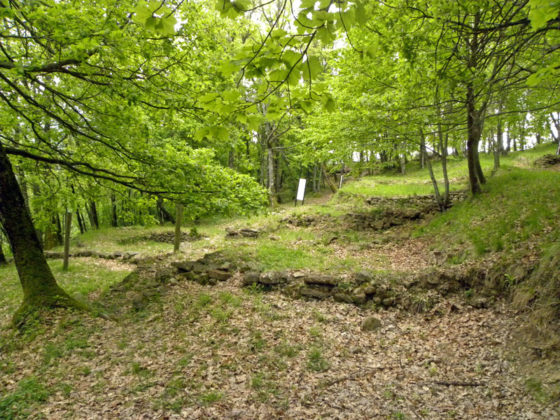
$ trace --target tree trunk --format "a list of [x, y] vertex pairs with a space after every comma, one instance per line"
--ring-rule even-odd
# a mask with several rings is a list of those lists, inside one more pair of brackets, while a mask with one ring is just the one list
[[503, 153], [503, 130], [501, 120], [502, 119], [498, 119], [497, 128], [497, 133], [494, 151], [494, 171], [498, 170], [500, 166], [500, 157]]
[[426, 153], [425, 152], [426, 147], [425, 142], [425, 138], [423, 137], [421, 138], [420, 149], [420, 166], [423, 170], [425, 166]]
[[116, 198], [114, 193], [112, 193], [110, 198], [111, 200], [111, 226], [116, 227], [118, 226], [118, 222], [117, 207]]
[[[425, 160], [432, 183], [434, 190], [434, 195], [435, 199], [440, 211], [444, 211], [445, 209], [442, 198], [440, 194], [438, 184], [434, 174], [432, 165], [429, 157], [425, 148], [424, 147], [423, 151], [425, 155]], [[420, 130], [421, 143], [425, 142], [423, 130]]]
[[67, 271], [69, 266], [69, 260], [70, 242], [71, 230], [72, 212], [67, 211], [65, 215], [65, 221], [64, 226], [65, 224], [64, 235], [64, 247], [63, 264], [63, 268], [62, 266], [63, 271]]
[[275, 162], [273, 150], [272, 146], [269, 141], [269, 143], [267, 146], [267, 170], [268, 188], [270, 205], [272, 206], [277, 202], [276, 197]]
[[174, 243], [174, 253], [178, 253], [180, 249], [181, 239], [181, 226], [183, 218], [183, 204], [177, 203], [176, 206], [175, 228]]
[[444, 137], [443, 133], [441, 123], [438, 123], [438, 136], [440, 148], [442, 151], [441, 159], [442, 167], [442, 172], [444, 180], [444, 194], [441, 201], [442, 207], [442, 211], [446, 209], [449, 205], [449, 191], [450, 187], [447, 167], [448, 145], [449, 136], [447, 132]]
[[7, 263], [7, 260], [4, 253], [3, 248], [3, 239], [0, 232], [0, 265], [3, 265]]
[[84, 218], [82, 217], [80, 212], [79, 207], [78, 207], [76, 211], [76, 215], [80, 232], [81, 234], [85, 233], [87, 229], [86, 226]]
[[158, 217], [160, 221], [160, 224], [164, 224], [166, 222], [170, 222], [174, 224], [175, 224], [176, 220], [174, 216], [165, 208], [163, 198], [159, 197], [158, 196], [156, 207], [157, 205]]
[[480, 117], [479, 113], [475, 108], [475, 103], [474, 90], [472, 84], [467, 84], [467, 127], [468, 131], [467, 146], [467, 157], [470, 187], [472, 194], [477, 194], [481, 192], [480, 181], [478, 170], [480, 165], [478, 155], [478, 148], [481, 134]]
[[13, 254], [15, 264], [23, 291], [23, 304], [13, 317], [15, 325], [22, 325], [33, 310], [39, 307], [66, 306], [80, 306], [77, 302], [68, 296], [58, 285], [46, 260], [29, 212], [18, 184], [11, 164], [1, 144], [0, 145], [0, 221], [6, 232]]
[[323, 178], [328, 185], [331, 191], [331, 192], [336, 193], [338, 189], [335, 183], [331, 178], [327, 172], [325, 167], [324, 164], [321, 164], [321, 168], [323, 176]]
[[26, 179], [24, 170], [20, 167], [18, 167], [18, 174], [17, 178], [19, 178], [19, 183], [22, 194], [24, 198], [24, 201], [27, 207], [30, 208], [29, 205], [29, 197]]
[[98, 214], [95, 201], [91, 200], [89, 204], [88, 213], [87, 211], [90, 222], [90, 225], [92, 229], [99, 229], [99, 221]]
[[404, 153], [401, 155], [399, 155], [399, 160], [401, 172], [402, 176], [406, 174], [406, 156]]

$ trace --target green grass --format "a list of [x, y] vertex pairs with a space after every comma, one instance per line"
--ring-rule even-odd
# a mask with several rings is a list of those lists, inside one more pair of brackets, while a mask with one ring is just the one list
[[[427, 169], [421, 169], [417, 161], [408, 163], [405, 176], [399, 173], [389, 172], [374, 176], [369, 176], [344, 185], [339, 192], [371, 196], [382, 196], [386, 197], [397, 196], [405, 196], [433, 194], [433, 187]], [[534, 160], [542, 155], [555, 153], [555, 144], [544, 144], [529, 150], [520, 152], [513, 152], [501, 158], [501, 164], [505, 166], [513, 166], [527, 168], [531, 168]], [[466, 158], [451, 156], [448, 159], [448, 174], [451, 190], [460, 190], [468, 187], [468, 171]], [[488, 176], [491, 172], [494, 164], [493, 155], [481, 153], [480, 157], [482, 169]], [[443, 177], [440, 161], [434, 161], [432, 166], [441, 189], [443, 184]]]
[[[62, 288], [72, 295], [84, 300], [93, 292], [105, 292], [111, 286], [119, 282], [129, 273], [128, 269], [121, 268], [110, 266], [105, 266], [102, 259], [96, 264], [94, 260], [75, 259], [71, 259], [68, 271], [62, 271], [62, 261], [58, 260], [49, 260], [50, 267]], [[21, 302], [23, 296], [16, 269], [13, 263], [12, 264], [0, 267], [0, 286], [2, 289], [0, 296], [0, 305], [4, 310], [0, 312], [0, 324], [5, 324], [9, 318], [15, 311]]]
[[508, 167], [503, 169], [495, 176], [490, 178], [481, 195], [468, 200], [455, 206], [443, 214], [433, 219], [426, 225], [417, 230], [416, 235], [431, 238], [442, 248], [447, 248], [451, 245], [468, 244], [477, 256], [493, 251], [508, 251], [515, 250], [528, 240], [537, 235], [541, 236], [541, 242], [549, 242], [559, 239], [560, 189], [560, 173], [541, 170], [530, 170]]
[[49, 390], [34, 376], [30, 376], [21, 380], [16, 388], [13, 392], [6, 394], [0, 395], [0, 418], [7, 420], [13, 419], [26, 418], [34, 405], [45, 402], [48, 398], [50, 394]]

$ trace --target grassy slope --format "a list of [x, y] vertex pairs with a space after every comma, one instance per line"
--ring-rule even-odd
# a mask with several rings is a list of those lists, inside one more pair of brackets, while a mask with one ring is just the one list
[[[351, 182], [343, 186], [341, 192], [360, 194], [370, 196], [402, 196], [432, 194], [433, 188], [426, 169], [420, 169], [417, 162], [410, 162], [407, 167], [407, 172], [404, 176], [399, 173], [390, 173], [366, 177], [357, 182]], [[527, 151], [510, 153], [507, 157], [501, 157], [501, 164], [505, 166], [530, 167], [532, 162], [537, 158], [545, 154], [553, 154], [555, 150], [555, 144], [546, 144]], [[466, 189], [468, 185], [467, 170], [467, 163], [465, 159], [451, 156], [448, 160], [448, 175], [452, 190]], [[493, 166], [493, 156], [488, 154], [481, 154], [481, 165], [485, 173], [491, 173]], [[434, 172], [441, 185], [442, 179], [441, 162], [435, 161], [433, 165]]]

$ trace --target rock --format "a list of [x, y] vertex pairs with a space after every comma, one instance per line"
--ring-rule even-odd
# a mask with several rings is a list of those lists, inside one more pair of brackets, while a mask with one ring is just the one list
[[80, 251], [74, 254], [75, 257], [90, 257], [95, 256], [93, 251], [89, 251], [85, 250], [86, 251]]
[[138, 252], [136, 252], [128, 251], [124, 253], [122, 258], [124, 259], [122, 260], [129, 260], [138, 255]]
[[378, 286], [370, 283], [371, 284], [364, 285], [362, 291], [367, 295], [371, 295], [369, 296], [376, 294], [378, 291]]
[[304, 278], [306, 275], [306, 273], [302, 271], [296, 271], [292, 273], [292, 277], [295, 279], [297, 279]]
[[474, 298], [469, 302], [472, 307], [479, 309], [485, 309], [489, 307], [489, 300], [484, 297], [480, 296]]
[[194, 266], [194, 262], [192, 261], [185, 261], [179, 262], [175, 261], [177, 262], [172, 262], [171, 265], [175, 267], [180, 272], [187, 272], [192, 271]]
[[215, 269], [213, 270], [208, 270], [207, 273], [208, 277], [219, 281], [225, 281], [231, 278], [231, 273], [221, 270]]
[[540, 167], [546, 167], [553, 166], [559, 164], [560, 164], [560, 156], [551, 154], [547, 154], [535, 160], [534, 165]]
[[377, 318], [372, 316], [367, 318], [362, 322], [361, 328], [363, 332], [373, 332], [379, 330], [382, 326], [382, 322]]
[[361, 272], [354, 273], [353, 277], [355, 281], [359, 284], [371, 282], [373, 279], [373, 275], [370, 273], [366, 271], [359, 271]]
[[259, 283], [268, 286], [273, 286], [283, 284], [288, 281], [288, 274], [276, 271], [271, 272], [266, 272], [261, 274], [259, 278]]
[[395, 306], [395, 298], [393, 297], [387, 297], [382, 300], [383, 307], [390, 307]]
[[246, 271], [244, 275], [242, 282], [243, 286], [248, 286], [259, 283], [260, 275], [260, 273], [255, 271]]
[[59, 259], [63, 258], [64, 254], [62, 252], [46, 251], [45, 250], [44, 254], [46, 258], [55, 259]]
[[218, 270], [225, 271], [229, 272], [233, 270], [234, 267], [233, 267], [232, 263], [228, 262], [222, 262], [217, 268]]
[[338, 281], [335, 277], [321, 274], [311, 274], [311, 273], [304, 277], [304, 282], [308, 285], [318, 285], [322, 286], [333, 287], [338, 285]]
[[319, 289], [311, 287], [304, 287], [299, 292], [301, 296], [313, 298], [321, 300], [323, 300], [331, 296], [331, 294], [327, 291], [323, 289]]
[[337, 302], [347, 303], [351, 304], [354, 303], [352, 296], [346, 293], [338, 292], [340, 293], [335, 293], [333, 296], [334, 300], [339, 301]]
[[260, 233], [259, 231], [254, 229], [244, 228], [239, 231], [240, 235], [244, 237], [254, 237], [254, 238], [258, 237]]
[[154, 277], [156, 281], [160, 283], [164, 283], [173, 277], [173, 270], [170, 268], [161, 268], [156, 271]]
[[226, 228], [226, 236], [229, 237], [241, 237], [256, 238], [262, 233], [258, 230], [249, 228], [244, 228], [237, 230], [230, 228]]
[[352, 296], [352, 302], [358, 305], [364, 304], [367, 300], [365, 293], [361, 292], [355, 293]]

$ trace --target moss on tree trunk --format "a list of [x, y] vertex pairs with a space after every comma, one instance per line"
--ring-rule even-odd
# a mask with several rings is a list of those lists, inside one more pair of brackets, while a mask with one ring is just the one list
[[22, 325], [32, 312], [40, 308], [51, 307], [69, 307], [84, 308], [85, 306], [72, 298], [63, 290], [59, 287], [46, 260], [29, 212], [18, 184], [11, 164], [1, 144], [0, 145], [0, 221], [4, 228], [12, 249], [14, 260], [23, 291], [23, 301], [21, 306], [14, 316], [14, 325]]

